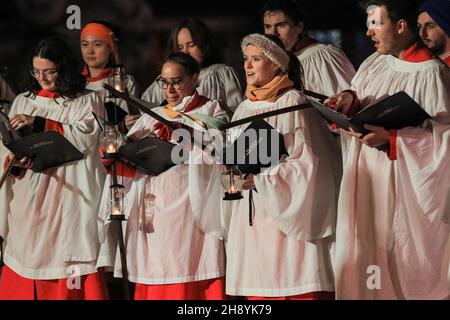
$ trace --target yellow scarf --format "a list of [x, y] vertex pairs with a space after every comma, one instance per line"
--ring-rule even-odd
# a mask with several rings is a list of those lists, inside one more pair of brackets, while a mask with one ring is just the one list
[[250, 99], [262, 100], [266, 101], [273, 102], [283, 93], [289, 89], [293, 88], [293, 82], [289, 79], [287, 74], [283, 75], [279, 75], [277, 76], [264, 86], [259, 88], [251, 85], [247, 85], [246, 96]]

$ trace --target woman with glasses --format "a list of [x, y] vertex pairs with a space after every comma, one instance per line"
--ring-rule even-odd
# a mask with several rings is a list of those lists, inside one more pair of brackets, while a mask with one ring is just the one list
[[[126, 185], [125, 196], [127, 223], [125, 238], [129, 281], [136, 283], [135, 299], [162, 299], [166, 300], [203, 299], [222, 299], [224, 295], [224, 261], [223, 242], [215, 235], [203, 230], [203, 224], [195, 217], [189, 195], [196, 190], [196, 185], [191, 183], [191, 177], [188, 171], [190, 164], [179, 164], [156, 176], [147, 175], [142, 171], [137, 169], [130, 185]], [[197, 62], [191, 56], [181, 52], [177, 52], [170, 55], [164, 60], [161, 73], [156, 82], [161, 89], [167, 102], [164, 106], [153, 108], [154, 112], [175, 123], [180, 123], [187, 117], [193, 117], [198, 114], [222, 118], [226, 117], [217, 100], [211, 100], [199, 94], [196, 89], [199, 77], [199, 68]], [[145, 113], [128, 132], [128, 137], [135, 140], [153, 133], [164, 140], [176, 142], [172, 129], [154, 119]], [[121, 276], [120, 260], [116, 259], [115, 276]], [[109, 190], [105, 187], [102, 201], [108, 201]], [[107, 217], [106, 206], [102, 206], [103, 212]], [[218, 212], [210, 212], [211, 215], [218, 215]]]
[[[115, 104], [126, 112], [129, 112], [126, 102], [120, 99], [113, 98], [113, 99], [108, 98], [108, 94], [102, 86], [106, 83], [114, 87], [113, 69], [114, 65], [113, 50], [115, 38], [119, 37], [117, 28], [107, 22], [99, 21], [95, 21], [87, 24], [82, 30], [80, 34], [80, 44], [82, 56], [85, 66], [82, 72], [86, 79], [87, 83], [86, 87], [91, 90], [101, 91], [106, 108], [111, 108], [111, 103]], [[136, 83], [132, 75], [126, 74], [125, 85], [128, 92], [131, 96], [136, 96], [138, 92]], [[125, 119], [125, 125], [130, 128], [139, 117], [138, 115], [128, 115]], [[109, 113], [113, 115], [109, 121], [114, 121], [117, 114], [111, 111]], [[105, 115], [105, 112], [100, 113]]]
[[[281, 133], [288, 155], [281, 158], [280, 162], [262, 170], [259, 174], [248, 176], [243, 186], [243, 200], [224, 203], [224, 215], [228, 220], [225, 224], [227, 232], [225, 236], [227, 252], [226, 283], [226, 294], [236, 296], [245, 296], [249, 299], [313, 299], [334, 297], [334, 283], [330, 250], [334, 240], [334, 226], [338, 187], [340, 180], [339, 152], [331, 134], [316, 109], [310, 108], [263, 119]], [[246, 98], [234, 112], [233, 121], [259, 114], [301, 104], [306, 101], [301, 91], [301, 79], [297, 60], [293, 54], [286, 51], [280, 39], [275, 36], [252, 34], [243, 39], [241, 45], [244, 58], [244, 67], [247, 81]], [[240, 126], [231, 129], [231, 137], [238, 137], [245, 126]], [[249, 201], [254, 203], [249, 213]]]
[[[197, 90], [200, 94], [214, 100], [220, 101], [224, 108], [234, 110], [242, 100], [242, 95], [240, 81], [235, 71], [231, 67], [221, 63], [222, 59], [222, 53], [218, 42], [204, 22], [197, 19], [186, 19], [177, 27], [173, 31], [170, 36], [166, 52], [169, 54], [180, 51], [190, 55], [196, 60], [200, 67], [199, 82]], [[155, 81], [145, 90], [141, 99], [158, 104], [164, 102], [164, 95], [162, 91]]]
[[[52, 38], [39, 41], [29, 61], [29, 73], [25, 81], [25, 92], [16, 97], [9, 112], [10, 124], [14, 129], [41, 132], [54, 130], [63, 136], [84, 155], [82, 159], [38, 172], [31, 170], [32, 159], [23, 158], [17, 161], [0, 192], [0, 236], [5, 239], [3, 272], [0, 284], [0, 299], [106, 299], [107, 295], [102, 267], [108, 264], [108, 257], [101, 255], [97, 225], [99, 198], [103, 185], [104, 173], [98, 152], [99, 129], [92, 113], [104, 107], [97, 93], [85, 91], [85, 82], [73, 53], [63, 41]], [[2, 149], [0, 159], [6, 166], [11, 160], [11, 154]]]

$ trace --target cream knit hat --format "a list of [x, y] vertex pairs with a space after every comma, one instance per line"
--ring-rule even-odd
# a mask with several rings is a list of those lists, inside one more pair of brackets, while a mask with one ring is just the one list
[[285, 51], [285, 50], [264, 35], [259, 34], [251, 34], [243, 38], [241, 45], [243, 53], [246, 46], [250, 44], [261, 48], [266, 57], [279, 66], [284, 73], [288, 69], [289, 61], [289, 55]]

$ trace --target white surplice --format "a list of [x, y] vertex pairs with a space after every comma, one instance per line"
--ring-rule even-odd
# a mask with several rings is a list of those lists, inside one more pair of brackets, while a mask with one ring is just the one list
[[[128, 275], [130, 281], [142, 284], [161, 284], [182, 283], [216, 278], [224, 276], [225, 270], [224, 262], [225, 258], [223, 241], [201, 224], [203, 220], [192, 212], [190, 194], [196, 190], [197, 186], [191, 183], [189, 168], [190, 164], [179, 164], [156, 176], [149, 176], [138, 169], [134, 178], [124, 178], [125, 192], [125, 211], [127, 219], [123, 224], [125, 231], [125, 241], [127, 256]], [[129, 131], [128, 135], [140, 138], [149, 134], [157, 121], [145, 113]], [[198, 113], [216, 117], [226, 117], [218, 102], [213, 100], [207, 102], [203, 105], [185, 113], [190, 114]], [[109, 195], [109, 175], [106, 181], [102, 198], [101, 215], [105, 220], [109, 213], [108, 207]], [[112, 249], [113, 255], [116, 250], [115, 276], [121, 277], [122, 273], [118, 250]], [[173, 110], [182, 111], [192, 101], [193, 97], [184, 97], [180, 105], [176, 106]], [[166, 118], [161, 106], [152, 110]], [[218, 206], [215, 211], [206, 213], [219, 216], [220, 212]], [[179, 122], [181, 118], [177, 117], [169, 120]], [[108, 224], [104, 230], [104, 235], [108, 234]], [[197, 168], [195, 172], [201, 173], [201, 168]], [[192, 165], [196, 167], [202, 167], [202, 165]]]
[[433, 117], [435, 121], [428, 121], [420, 128], [406, 128], [398, 131], [397, 146], [397, 160], [391, 162], [386, 153], [365, 145], [345, 133], [341, 134], [344, 170], [340, 193], [336, 237], [336, 279], [337, 299], [442, 299], [450, 294], [449, 261], [450, 251], [448, 213], [450, 202], [448, 195], [448, 183], [441, 179], [448, 176], [448, 128], [447, 113], [450, 107], [450, 77], [448, 67], [436, 60], [414, 63], [401, 60], [393, 56], [374, 53], [361, 66], [351, 84], [365, 107], [376, 99], [402, 91], [408, 94]]
[[[271, 117], [265, 119], [270, 125], [281, 132], [289, 156], [279, 164], [267, 169], [254, 177], [255, 184], [257, 191], [253, 191], [254, 207], [253, 226], [249, 226], [249, 191], [243, 191], [244, 199], [236, 201], [223, 201], [223, 220], [225, 233], [227, 258], [226, 293], [232, 295], [277, 297], [295, 295], [318, 291], [334, 291], [334, 281], [332, 267], [332, 250], [334, 239], [335, 222], [341, 163], [339, 149], [319, 114], [313, 108]], [[283, 94], [274, 102], [245, 100], [236, 111], [233, 118], [235, 120], [270, 111], [299, 104], [305, 101], [304, 95], [295, 90], [289, 90]], [[237, 137], [246, 126], [232, 128], [232, 136]]]
[[[56, 279], [67, 278], [75, 271], [81, 275], [95, 273], [98, 267], [108, 265], [109, 257], [101, 253], [98, 229], [104, 224], [98, 219], [99, 195], [102, 189], [105, 173], [100, 159], [98, 147], [100, 130], [91, 112], [98, 112], [103, 106], [96, 92], [88, 92], [74, 99], [60, 98], [49, 98], [37, 96], [33, 98], [20, 94], [14, 101], [9, 115], [24, 114], [46, 118], [61, 123], [64, 130], [64, 137], [85, 155], [84, 159], [47, 169], [40, 173], [27, 170], [25, 176], [20, 179], [8, 178], [0, 192], [0, 235], [6, 239], [4, 253], [5, 264], [22, 277], [33, 279]], [[8, 150], [4, 147], [0, 153], [0, 158], [3, 164]]]

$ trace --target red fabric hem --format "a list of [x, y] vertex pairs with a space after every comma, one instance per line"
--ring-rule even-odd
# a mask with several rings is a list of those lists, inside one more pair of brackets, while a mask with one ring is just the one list
[[224, 278], [215, 278], [206, 280], [183, 283], [169, 284], [154, 285], [136, 284], [134, 299], [137, 300], [223, 300], [226, 298], [225, 293], [225, 282]]
[[290, 296], [274, 297], [266, 297], [250, 296], [245, 299], [248, 300], [335, 300], [335, 292], [332, 292], [321, 291], [317, 292], [312, 292], [304, 294]]
[[389, 130], [390, 143], [389, 146], [389, 159], [393, 161], [396, 160], [397, 160], [397, 130]]
[[2, 275], [0, 283], [0, 300], [104, 300], [108, 299], [108, 293], [103, 268], [99, 268], [97, 272], [71, 279], [71, 278], [48, 280], [37, 280], [25, 278], [21, 276], [5, 265], [2, 271]]

